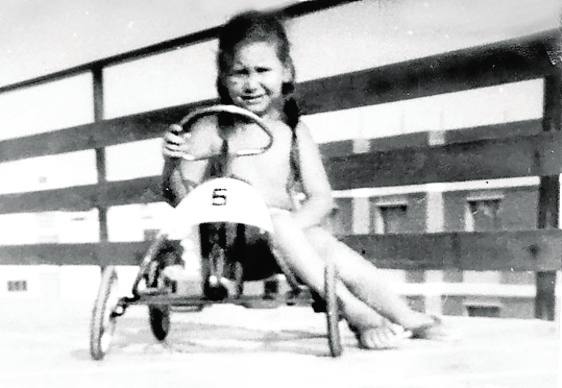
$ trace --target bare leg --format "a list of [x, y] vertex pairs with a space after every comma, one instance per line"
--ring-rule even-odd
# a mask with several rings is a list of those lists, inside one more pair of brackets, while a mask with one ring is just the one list
[[339, 276], [347, 287], [356, 297], [391, 321], [399, 324], [407, 329], [413, 329], [423, 325], [431, 324], [434, 320], [425, 314], [411, 310], [406, 303], [394, 290], [378, 269], [346, 245], [339, 241], [327, 231], [319, 227], [315, 227], [306, 230], [307, 239], [317, 252], [322, 256], [336, 264]]
[[[283, 255], [284, 259], [297, 276], [316, 292], [323, 296], [325, 261], [317, 252], [314, 246], [310, 244], [309, 240], [304, 232], [295, 224], [290, 216], [282, 214], [273, 217], [275, 232], [275, 242], [276, 247]], [[341, 304], [344, 316], [353, 325], [359, 328], [374, 327], [380, 325], [380, 316], [370, 307], [358, 298], [340, 281], [336, 286], [336, 293]]]

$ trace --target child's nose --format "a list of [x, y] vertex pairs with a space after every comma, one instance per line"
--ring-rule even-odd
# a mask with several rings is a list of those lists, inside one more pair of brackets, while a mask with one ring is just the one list
[[247, 76], [245, 80], [245, 85], [244, 85], [246, 90], [254, 90], [258, 87], [259, 83], [259, 77], [257, 73], [255, 72], [250, 72]]

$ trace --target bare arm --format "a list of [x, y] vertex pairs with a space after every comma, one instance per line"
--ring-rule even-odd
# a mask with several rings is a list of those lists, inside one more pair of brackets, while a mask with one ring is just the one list
[[178, 135], [177, 128], [172, 125], [164, 137], [163, 144], [162, 153], [164, 157], [164, 169], [163, 167], [161, 186], [162, 194], [167, 203], [175, 207], [189, 192], [193, 188], [203, 180], [205, 173], [207, 169], [208, 161], [202, 161], [192, 162], [181, 159], [182, 153], [188, 153], [194, 155], [207, 153], [220, 149], [221, 140], [217, 132], [216, 119], [213, 117], [206, 117], [199, 120], [192, 126], [191, 130], [188, 134]]
[[179, 172], [177, 168], [178, 162], [171, 158], [165, 158], [161, 184], [161, 192], [163, 197], [168, 204], [175, 207], [187, 193], [186, 189], [183, 185]]
[[308, 127], [301, 122], [297, 128], [297, 134], [299, 154], [299, 165], [303, 187], [306, 198], [301, 207], [294, 213], [294, 217], [297, 223], [303, 228], [307, 228], [319, 224], [335, 208], [330, 185], [321, 157], [317, 144], [313, 140]]

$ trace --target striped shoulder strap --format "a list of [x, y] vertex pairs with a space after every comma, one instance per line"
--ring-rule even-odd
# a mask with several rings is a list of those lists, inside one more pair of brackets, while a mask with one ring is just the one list
[[301, 177], [302, 179], [300, 168], [300, 158], [297, 131], [296, 127], [291, 127], [292, 133], [290, 153], [289, 157], [290, 169], [291, 169], [289, 177], [287, 184], [287, 191], [290, 193], [298, 192], [302, 192], [301, 183], [302, 185]]

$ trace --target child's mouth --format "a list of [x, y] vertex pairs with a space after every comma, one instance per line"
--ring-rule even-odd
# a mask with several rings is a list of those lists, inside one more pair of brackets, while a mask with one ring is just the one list
[[242, 96], [241, 98], [245, 103], [250, 104], [255, 104], [261, 102], [263, 95], [258, 95], [254, 96]]

